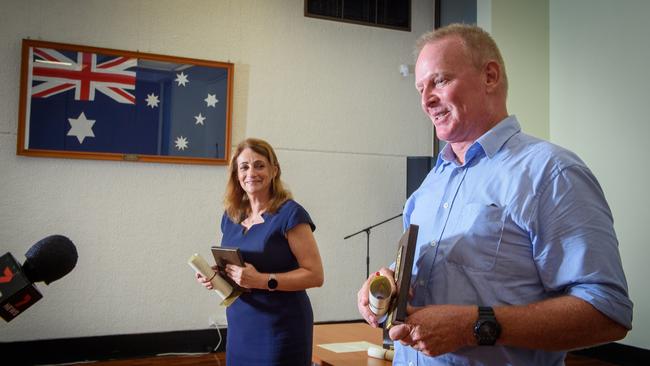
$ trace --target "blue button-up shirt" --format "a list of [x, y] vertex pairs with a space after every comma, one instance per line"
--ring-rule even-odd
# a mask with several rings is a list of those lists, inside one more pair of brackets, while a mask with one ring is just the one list
[[[414, 294], [411, 304], [417, 306], [433, 304], [467, 304], [491, 306], [528, 304], [557, 296], [568, 294], [585, 300], [606, 315], [629, 329], [631, 325], [633, 305], [628, 296], [627, 285], [620, 258], [611, 212], [596, 178], [581, 160], [570, 151], [523, 133], [515, 117], [511, 115], [474, 142], [466, 152], [464, 165], [459, 165], [449, 144], [441, 151], [435, 167], [407, 201], [404, 210], [404, 225], [417, 224], [419, 228], [412, 283]], [[551, 352], [501, 346], [487, 347], [468, 347], [432, 359], [395, 341], [395, 365], [564, 365], [565, 352]]]

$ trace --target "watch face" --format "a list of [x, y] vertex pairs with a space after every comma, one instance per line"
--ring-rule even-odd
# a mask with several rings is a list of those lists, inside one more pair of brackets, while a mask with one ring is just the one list
[[268, 282], [268, 287], [269, 289], [273, 289], [277, 288], [278, 284], [278, 283], [276, 279], [269, 279]]
[[478, 341], [480, 345], [493, 345], [496, 341], [499, 335], [499, 329], [498, 325], [494, 322], [488, 320], [484, 320], [479, 323], [476, 328], [476, 334]]
[[489, 321], [484, 321], [479, 328], [479, 336], [482, 337], [491, 338], [495, 336], [496, 336], [495, 325], [495, 324]]

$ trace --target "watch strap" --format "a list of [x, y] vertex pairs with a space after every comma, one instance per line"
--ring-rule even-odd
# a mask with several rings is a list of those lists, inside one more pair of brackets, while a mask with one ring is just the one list
[[499, 337], [501, 332], [500, 326], [491, 307], [478, 306], [478, 319], [474, 328], [474, 334], [478, 344], [482, 346], [487, 345], [494, 345]]
[[491, 319], [496, 320], [494, 312], [492, 307], [480, 306], [478, 308], [479, 320], [482, 319]]

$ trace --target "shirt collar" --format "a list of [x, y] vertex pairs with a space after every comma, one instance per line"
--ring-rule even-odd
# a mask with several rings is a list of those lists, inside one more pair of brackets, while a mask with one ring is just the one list
[[[467, 151], [465, 163], [470, 162], [482, 150], [488, 158], [492, 158], [512, 136], [521, 131], [520, 124], [515, 116], [511, 115], [501, 121], [474, 142]], [[450, 144], [446, 144], [438, 155], [436, 166], [436, 171], [452, 163], [456, 163], [456, 158], [454, 153], [451, 148]]]
[[510, 138], [521, 131], [520, 125], [517, 119], [513, 114], [500, 122], [482, 136], [475, 142], [482, 146], [485, 153], [488, 158], [492, 158], [503, 146]]

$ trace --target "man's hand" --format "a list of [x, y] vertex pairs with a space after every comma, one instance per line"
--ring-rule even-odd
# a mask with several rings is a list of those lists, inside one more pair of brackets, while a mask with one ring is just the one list
[[[378, 327], [379, 325], [378, 320], [374, 313], [369, 309], [369, 285], [372, 280], [376, 275], [376, 273], [372, 273], [364, 283], [358, 292], [357, 296], [358, 298], [358, 302], [357, 304], [359, 312], [362, 316], [365, 321], [370, 325], [374, 327]], [[386, 276], [391, 282], [392, 294], [394, 295], [396, 292], [396, 287], [394, 281], [394, 272], [387, 268], [383, 267], [378, 271], [380, 275]]]
[[477, 318], [478, 311], [476, 306], [456, 305], [432, 305], [418, 308], [408, 306], [407, 311], [409, 315], [404, 324], [394, 325], [389, 331], [390, 338], [403, 344], [411, 347], [429, 356], [435, 356], [454, 351], [462, 347], [476, 344], [473, 334], [473, 326]]

